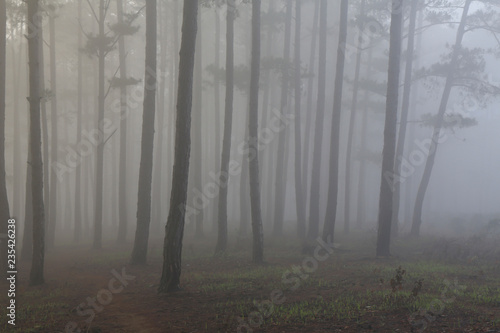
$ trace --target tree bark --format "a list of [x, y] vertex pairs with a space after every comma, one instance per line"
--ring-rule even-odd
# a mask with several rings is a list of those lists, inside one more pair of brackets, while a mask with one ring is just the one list
[[182, 35], [180, 54], [179, 73], [177, 101], [177, 109], [175, 147], [175, 158], [172, 179], [172, 184], [169, 214], [165, 231], [162, 274], [158, 292], [171, 292], [179, 289], [181, 269], [182, 238], [183, 239], [187, 194], [187, 186], [189, 173], [190, 139], [192, 96], [194, 63], [197, 27], [198, 0], [184, 1]]
[[[75, 243], [79, 243], [81, 239], [82, 229], [81, 197], [82, 190], [81, 189], [81, 166], [82, 160], [80, 159], [77, 164], [75, 171], [75, 202], [74, 221], [75, 225], [73, 238]], [[76, 140], [77, 144], [81, 142], [83, 107], [83, 95], [82, 97], [83, 84], [82, 52], [78, 52], [78, 68], [77, 91], [78, 96], [77, 99], [77, 111], [76, 134]], [[82, 5], [81, 7], [82, 0], [78, 0], [78, 20], [81, 25], [82, 19]], [[78, 44], [81, 49], [82, 46], [82, 32], [79, 28], [78, 39]]]
[[136, 264], [145, 264], [147, 256], [149, 233], [151, 214], [151, 189], [153, 162], [154, 130], [155, 110], [157, 82], [156, 83], [157, 72], [156, 68], [157, 64], [156, 54], [157, 48], [157, 35], [156, 0], [148, 0], [146, 3], [146, 44], [145, 67], [143, 114], [142, 136], [141, 147], [141, 158], [139, 174], [137, 214], [137, 225], [131, 263]]
[[390, 256], [390, 251], [391, 228], [392, 208], [392, 187], [386, 176], [394, 173], [394, 164], [396, 140], [397, 115], [398, 107], [400, 67], [403, 13], [402, 15], [403, 0], [392, 0], [392, 6], [390, 36], [389, 64], [387, 90], [386, 109], [384, 133], [383, 159], [382, 163], [378, 221], [378, 231], [376, 251], [376, 256]]
[[32, 187], [33, 227], [33, 256], [30, 274], [30, 285], [38, 285], [44, 283], [44, 260], [45, 238], [44, 204], [43, 199], [43, 171], [41, 147], [40, 106], [40, 78], [39, 65], [40, 37], [39, 32], [42, 28], [39, 16], [38, 0], [27, 0], [28, 10], [27, 22], [29, 22], [27, 34], [29, 54], [29, 78], [30, 130], [30, 143], [32, 158], [31, 165]]
[[229, 168], [231, 144], [232, 123], [234, 92], [234, 22], [236, 11], [234, 0], [228, 0], [227, 5], [226, 30], [226, 82], [225, 105], [224, 130], [222, 147], [221, 164], [221, 169], [219, 177], [218, 225], [218, 236], [215, 254], [223, 254], [227, 249], [227, 206], [229, 178]]
[[248, 126], [249, 130], [248, 155], [250, 186], [251, 209], [252, 221], [253, 243], [252, 259], [256, 263], [262, 263], [264, 260], [263, 237], [263, 232], [261, 211], [260, 192], [259, 174], [258, 151], [258, 106], [260, 63], [261, 50], [260, 43], [260, 20], [261, 0], [254, 0], [252, 3], [252, 41], [251, 72], [249, 102], [249, 122]]

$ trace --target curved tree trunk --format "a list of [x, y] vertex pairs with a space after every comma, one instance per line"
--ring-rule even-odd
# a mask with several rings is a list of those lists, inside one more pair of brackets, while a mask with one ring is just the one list
[[187, 187], [189, 171], [191, 116], [194, 63], [197, 27], [198, 0], [184, 1], [182, 35], [180, 54], [179, 73], [177, 101], [177, 110], [175, 144], [175, 158], [172, 179], [172, 185], [170, 201], [170, 209], [165, 232], [162, 274], [158, 292], [171, 292], [179, 289], [181, 266], [182, 242], [183, 238], [187, 195]]

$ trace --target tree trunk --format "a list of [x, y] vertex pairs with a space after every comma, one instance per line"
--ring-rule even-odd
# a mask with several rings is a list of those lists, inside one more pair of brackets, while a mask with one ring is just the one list
[[234, 22], [236, 11], [234, 0], [228, 0], [227, 5], [226, 30], [226, 82], [225, 105], [224, 130], [222, 147], [221, 164], [221, 169], [219, 177], [218, 225], [218, 237], [215, 251], [215, 255], [223, 253], [227, 250], [227, 206], [229, 178], [229, 168], [231, 145], [232, 122], [234, 91]]
[[[286, 173], [283, 172], [285, 161], [286, 128], [279, 133], [278, 134], [278, 139], [277, 158], [275, 174], [275, 196], [274, 205], [275, 211], [274, 215], [273, 234], [274, 237], [281, 236], [283, 227], [285, 199]], [[289, 73], [290, 51], [291, 28], [292, 12], [292, 1], [288, 1], [286, 7], [285, 34], [282, 69], [281, 76], [282, 74], [281, 90], [280, 113], [283, 117], [287, 110], [287, 104], [289, 85]]]
[[[246, 236], [248, 227], [249, 211], [250, 198], [249, 197], [250, 193], [248, 189], [249, 183], [249, 163], [245, 163], [245, 155], [242, 159], [242, 164], [240, 180], [240, 195], [239, 199], [240, 203], [240, 219], [239, 236]], [[249, 111], [247, 106], [247, 115], [245, 118], [245, 129], [244, 140], [248, 140], [249, 134], [248, 135], [249, 129], [249, 120], [248, 115]]]
[[[416, 22], [416, 18], [418, 10], [418, 1], [412, 1], [409, 21], [408, 40], [408, 44], [406, 54], [405, 79], [403, 93], [401, 114], [396, 149], [395, 171], [397, 175], [401, 175], [401, 169], [404, 150], [410, 102], [411, 92], [414, 50], [414, 46]], [[399, 227], [399, 212], [401, 188], [400, 182], [395, 182], [394, 186], [393, 199], [392, 232], [393, 236], [397, 236]]]
[[[221, 130], [220, 126], [221, 122], [220, 99], [220, 81], [217, 75], [214, 78], [214, 92], [215, 122], [214, 126], [215, 132], [215, 137], [214, 170], [221, 170], [220, 161], [218, 157], [221, 153]], [[215, 66], [218, 70], [220, 67], [220, 20], [219, 13], [218, 9], [215, 9], [215, 49], [214, 47], [215, 55]], [[217, 220], [219, 215], [218, 212], [218, 204], [214, 202], [213, 221], [213, 230], [218, 229], [218, 224]]]
[[[98, 113], [97, 126], [100, 138], [96, 148], [96, 164], [95, 169], [96, 175], [95, 186], [94, 223], [94, 228], [93, 249], [102, 249], [102, 219], [103, 197], [103, 176], [104, 154], [104, 141], [102, 140], [104, 120], [104, 109], [105, 91], [104, 86], [105, 72], [105, 51], [103, 46], [101, 46], [98, 51]], [[104, 21], [105, 15], [104, 0], [100, 0], [99, 11], [99, 19], [98, 23], [99, 27], [99, 36], [104, 36]]]
[[32, 172], [31, 167], [32, 163], [31, 150], [31, 146], [29, 143], [28, 146], [27, 171], [26, 177], [25, 192], [25, 211], [24, 222], [23, 239], [21, 253], [21, 261], [31, 261], [33, 257], [33, 218], [32, 185]]
[[387, 175], [394, 174], [394, 164], [396, 140], [397, 115], [398, 107], [400, 65], [401, 51], [402, 23], [403, 17], [402, 12], [403, 0], [392, 0], [392, 6], [390, 36], [389, 63], [385, 122], [384, 133], [383, 159], [382, 163], [378, 221], [378, 233], [376, 251], [377, 256], [390, 256], [391, 223], [392, 213], [392, 187], [387, 178]]
[[171, 292], [179, 289], [181, 269], [182, 238], [183, 239], [189, 170], [190, 140], [192, 97], [194, 63], [197, 27], [198, 0], [184, 1], [182, 35], [180, 54], [179, 73], [177, 101], [176, 135], [175, 140], [175, 158], [172, 179], [172, 184], [169, 214], [165, 231], [162, 274], [158, 292]]
[[[75, 204], [74, 221], [75, 225], [73, 238], [75, 243], [79, 243], [81, 241], [82, 227], [81, 198], [81, 173], [82, 175], [81, 169], [82, 159], [80, 158], [77, 164], [75, 172]], [[83, 95], [82, 97], [83, 84], [82, 52], [78, 52], [78, 68], [77, 95], [78, 93], [77, 102], [77, 112], [76, 135], [76, 140], [77, 144], [81, 142], [83, 103]], [[82, 5], [81, 7], [82, 0], [78, 0], [78, 20], [81, 25], [82, 18]], [[81, 49], [82, 46], [82, 32], [79, 28], [78, 39], [78, 44]]]
[[326, 65], [327, 21], [327, 0], [321, 0], [320, 5], [319, 34], [319, 53], [318, 76], [317, 112], [316, 116], [314, 138], [314, 146], [311, 176], [310, 198], [309, 217], [309, 222], [308, 239], [314, 239], [318, 236], [319, 230], [319, 207], [320, 185], [320, 173], [322, 149], [325, 100]]
[[300, 0], [296, 0], [295, 5], [295, 36], [294, 55], [295, 78], [294, 83], [295, 87], [295, 190], [296, 202], [297, 224], [297, 236], [301, 239], [305, 237], [305, 204], [303, 186], [301, 165], [302, 161], [301, 148], [301, 105], [301, 60], [300, 56], [301, 38], [301, 4]]
[[52, 168], [52, 173], [50, 177], [50, 188], [49, 211], [50, 220], [47, 220], [48, 227], [47, 242], [47, 247], [50, 248], [54, 247], [57, 221], [57, 183], [58, 179], [55, 166], [57, 162], [58, 154], [58, 137], [57, 92], [56, 68], [55, 25], [55, 9], [49, 15], [50, 52], [50, 81], [51, 97], [50, 101], [51, 105], [51, 137], [50, 160]]
[[32, 156], [31, 166], [32, 186], [33, 228], [33, 257], [30, 275], [30, 285], [38, 285], [44, 283], [44, 268], [45, 228], [44, 213], [43, 190], [43, 171], [41, 147], [40, 106], [40, 89], [39, 65], [40, 37], [39, 32], [42, 28], [39, 17], [38, 0], [27, 0], [28, 10], [28, 14], [27, 21], [29, 22], [27, 34], [29, 53], [29, 90], [30, 94], [29, 98], [30, 110], [30, 144]]
[[413, 216], [413, 221], [411, 231], [411, 235], [414, 237], [418, 237], [420, 233], [420, 227], [422, 222], [421, 218], [424, 198], [430, 179], [440, 138], [440, 132], [442, 128], [445, 114], [448, 102], [453, 85], [455, 76], [455, 72], [457, 67], [463, 38], [465, 31], [467, 17], [472, 0], [466, 0], [461, 19], [457, 32], [455, 46], [454, 44], [453, 53], [448, 68], [445, 85], [440, 104], [435, 126], [433, 132], [428, 155], [425, 165], [423, 175], [417, 193]]
[[[345, 184], [344, 203], [344, 233], [349, 233], [350, 225], [350, 213], [351, 205], [350, 201], [351, 197], [351, 184], [352, 152], [354, 129], [357, 111], [357, 106], [359, 90], [360, 71], [362, 55], [363, 50], [359, 39], [358, 41], [356, 53], [355, 71], [353, 87], [353, 93], [350, 112], [350, 116], [348, 134], [346, 154]], [[361, 1], [360, 14], [361, 20], [364, 20], [365, 12], [366, 0]], [[364, 31], [364, 25], [363, 23], [359, 26], [360, 31]]]
[[249, 130], [248, 155], [250, 187], [251, 210], [252, 220], [253, 242], [253, 261], [261, 264], [264, 260], [263, 237], [263, 232], [261, 211], [259, 175], [258, 150], [258, 105], [260, 62], [261, 47], [260, 46], [260, 20], [261, 0], [254, 0], [252, 3], [252, 41], [250, 90], [249, 99], [249, 122], [248, 126]]
[[[119, 167], [118, 174], [119, 181], [118, 188], [118, 202], [119, 218], [117, 240], [117, 244], [122, 244], [126, 241], [128, 223], [127, 204], [127, 137], [127, 85], [120, 85], [120, 130]], [[118, 40], [118, 46], [120, 73], [120, 78], [125, 79], [127, 78], [127, 70], [124, 35], [121, 35]], [[123, 24], [123, 0], [117, 0], [117, 19], [119, 24]]]
[[8, 240], [7, 236], [8, 226], [8, 221], [10, 217], [9, 207], [6, 184], [5, 163], [5, 109], [6, 75], [6, 4], [5, 0], [0, 0], [0, 234], [2, 234], [0, 238], [0, 245], [1, 243], [0, 253], [2, 257], [0, 260], [0, 268], [2, 271], [2, 276], [8, 269], [7, 261], [8, 247]]
[[329, 173], [329, 183], [327, 207], [323, 231], [323, 239], [333, 241], [337, 209], [338, 191], [339, 147], [341, 114], [342, 104], [343, 81], [345, 58], [347, 32], [348, 0], [341, 0], [340, 17], [339, 42], [338, 44], [334, 95], [334, 100], [332, 120], [331, 131], [330, 154]]

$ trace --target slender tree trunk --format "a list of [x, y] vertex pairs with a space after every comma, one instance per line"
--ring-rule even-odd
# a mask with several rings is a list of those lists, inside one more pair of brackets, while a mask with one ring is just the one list
[[[408, 44], [406, 54], [405, 79], [403, 91], [401, 115], [396, 148], [396, 155], [395, 166], [396, 174], [400, 176], [405, 143], [411, 92], [414, 50], [414, 46], [416, 22], [416, 18], [418, 10], [418, 1], [414, 0], [411, 4], [408, 35]], [[394, 186], [393, 199], [392, 232], [394, 237], [398, 235], [399, 217], [399, 212], [401, 189], [400, 182], [395, 182]]]
[[33, 224], [33, 257], [30, 275], [30, 285], [38, 285], [44, 283], [44, 259], [45, 237], [44, 205], [43, 200], [43, 171], [41, 147], [40, 106], [40, 78], [39, 65], [40, 37], [39, 32], [42, 28], [40, 22], [38, 4], [38, 0], [27, 0], [28, 10], [28, 14], [27, 21], [29, 22], [27, 34], [29, 53], [29, 87], [30, 95], [29, 99], [30, 109], [30, 144], [32, 156], [31, 166], [32, 186]]
[[[353, 139], [355, 123], [357, 111], [357, 106], [359, 90], [359, 85], [362, 54], [363, 51], [360, 44], [361, 40], [358, 40], [357, 50], [356, 54], [355, 71], [353, 87], [353, 93], [351, 105], [346, 154], [346, 160], [344, 204], [344, 233], [349, 233], [350, 221], [350, 213], [351, 205], [350, 201], [351, 197], [351, 176], [352, 154]], [[360, 14], [361, 20], [364, 20], [365, 12], [366, 0], [361, 1]], [[364, 23], [359, 26], [360, 31], [364, 31]]]
[[23, 240], [21, 252], [21, 261], [31, 261], [33, 257], [33, 212], [32, 189], [32, 172], [31, 167], [32, 163], [31, 150], [31, 146], [28, 142], [28, 150], [27, 169], [25, 189], [25, 212], [24, 221]]
[[[127, 204], [127, 160], [127, 85], [120, 85], [120, 131], [119, 165], [118, 176], [119, 180], [118, 189], [118, 204], [119, 218], [117, 240], [117, 244], [122, 244], [126, 241], [128, 223]], [[124, 37], [122, 34], [118, 40], [118, 46], [120, 73], [120, 78], [125, 79], [127, 78], [127, 68]], [[123, 24], [123, 0], [117, 0], [117, 18], [119, 24]]]
[[[239, 196], [240, 204], [240, 219], [239, 236], [246, 236], [248, 227], [249, 211], [249, 206], [250, 202], [248, 186], [249, 186], [249, 163], [245, 163], [245, 158], [243, 155], [242, 162], [242, 170], [240, 180], [240, 198]], [[245, 129], [244, 140], [248, 140], [249, 132], [248, 107], [247, 109], [247, 115], [245, 118]]]
[[8, 269], [7, 261], [8, 247], [8, 237], [7, 239], [8, 222], [10, 215], [9, 207], [6, 184], [5, 163], [5, 104], [6, 82], [6, 4], [5, 0], [0, 0], [0, 235], [1, 233], [0, 242], [1, 246], [0, 251], [2, 257], [0, 260], [0, 268], [2, 271], [2, 276]]
[[157, 44], [156, 0], [148, 0], [146, 3], [146, 45], [144, 90], [143, 119], [141, 150], [141, 158], [139, 174], [137, 221], [134, 246], [131, 261], [134, 264], [145, 264], [147, 255], [149, 232], [151, 213], [151, 187], [153, 163], [154, 129], [156, 93], [156, 68], [157, 62], [156, 58]]
[[443, 126], [444, 118], [455, 77], [455, 72], [458, 65], [458, 62], [462, 46], [462, 42], [465, 31], [467, 17], [472, 0], [466, 0], [458, 29], [451, 59], [448, 68], [445, 85], [440, 104], [435, 126], [433, 132], [428, 155], [425, 165], [423, 175], [417, 193], [413, 216], [413, 221], [411, 231], [411, 235], [414, 237], [418, 237], [420, 233], [420, 228], [422, 221], [422, 211], [425, 195], [430, 179], [440, 138], [440, 132]]
[[219, 179], [218, 221], [218, 237], [215, 251], [215, 255], [223, 253], [227, 250], [227, 206], [229, 178], [229, 168], [231, 145], [232, 121], [234, 93], [234, 22], [236, 11], [234, 0], [228, 0], [227, 5], [226, 30], [226, 82], [225, 105], [224, 130], [222, 147], [221, 162], [220, 161], [221, 168]]
[[379, 203], [378, 226], [378, 233], [376, 251], [377, 256], [390, 256], [391, 223], [392, 213], [392, 187], [387, 178], [387, 175], [394, 174], [394, 165], [396, 142], [397, 112], [398, 108], [399, 84], [401, 49], [402, 25], [403, 16], [402, 12], [403, 0], [392, 0], [392, 6], [390, 36], [389, 63], [385, 122], [384, 135], [383, 157], [381, 175], [381, 182]]
[[177, 101], [176, 135], [175, 142], [175, 156], [170, 204], [170, 210], [165, 231], [162, 274], [158, 292], [171, 292], [179, 289], [181, 269], [182, 239], [183, 239], [187, 194], [187, 185], [189, 173], [190, 137], [194, 62], [197, 27], [198, 0], [184, 1], [182, 36], [180, 53], [179, 74]]
[[334, 97], [333, 114], [332, 119], [330, 148], [329, 183], [327, 207], [323, 231], [323, 240], [333, 240], [336, 217], [337, 210], [338, 190], [339, 148], [341, 111], [342, 105], [343, 81], [347, 32], [348, 6], [348, 0], [341, 0], [340, 17], [339, 42], [337, 52], [336, 75], [335, 80]]
[[50, 161], [52, 168], [52, 173], [50, 177], [50, 188], [49, 211], [50, 220], [47, 220], [48, 224], [47, 245], [48, 249], [54, 247], [57, 221], [57, 181], [58, 179], [55, 166], [57, 162], [58, 154], [58, 128], [57, 91], [56, 64], [55, 19], [55, 10], [49, 14], [50, 49], [50, 67], [51, 111], [51, 154]]
[[249, 167], [250, 189], [253, 241], [253, 253], [252, 258], [255, 263], [260, 263], [264, 262], [263, 232], [261, 210], [259, 177], [258, 148], [258, 106], [260, 63], [261, 50], [260, 43], [260, 20], [261, 0], [254, 0], [252, 3], [252, 42], [251, 73], [249, 103], [249, 126], [248, 159]]
[[[104, 141], [102, 140], [104, 120], [104, 109], [105, 91], [104, 87], [105, 73], [105, 53], [104, 46], [101, 46], [98, 51], [98, 113], [97, 126], [101, 139], [97, 144], [95, 173], [96, 172], [95, 188], [94, 221], [94, 228], [93, 249], [102, 249], [102, 219], [103, 197], [103, 176], [104, 154]], [[104, 23], [105, 15], [104, 0], [100, 0], [99, 11], [99, 19], [98, 23], [99, 27], [99, 36], [104, 36]]]
[[[21, 189], [22, 185], [21, 174], [23, 168], [22, 163], [22, 158], [20, 153], [21, 149], [20, 135], [14, 135], [13, 140], [13, 190], [12, 195], [13, 215], [20, 217], [21, 207]], [[13, 61], [12, 65], [13, 85], [13, 110], [14, 112], [13, 123], [15, 133], [20, 133], [20, 121], [19, 116], [20, 112], [19, 105], [19, 92], [21, 89], [20, 83], [22, 58], [23, 52], [22, 47], [23, 43], [19, 43], [19, 49], [17, 55], [13, 45], [12, 50], [12, 55]], [[22, 33], [22, 24], [20, 30]], [[22, 35], [20, 38], [24, 38]], [[17, 66], [15, 65], [17, 60]]]
[[[82, 159], [80, 158], [77, 164], [75, 172], [75, 204], [74, 221], [75, 225], [73, 238], [75, 243], [79, 243], [81, 241], [82, 227], [81, 198], [82, 189], [81, 188], [81, 167]], [[82, 94], [83, 86], [83, 75], [82, 56], [82, 52], [78, 52], [78, 68], [77, 95], [78, 93], [77, 102], [77, 112], [76, 135], [76, 140], [77, 144], [81, 142], [83, 107], [83, 98]], [[81, 7], [82, 0], [78, 0], [78, 20], [81, 25], [82, 19], [82, 5]], [[78, 39], [78, 44], [81, 49], [82, 46], [82, 32], [79, 28]]]
[[301, 39], [301, 0], [296, 0], [295, 5], [295, 36], [294, 55], [295, 78], [294, 83], [295, 87], [295, 190], [296, 202], [297, 224], [297, 236], [301, 239], [305, 237], [305, 205], [303, 185], [301, 165], [302, 161], [301, 148], [301, 105], [301, 59], [300, 55]]
[[[221, 170], [220, 160], [217, 158], [221, 153], [221, 122], [220, 99], [220, 81], [217, 75], [214, 78], [214, 90], [215, 124], [215, 155], [215, 160], [214, 170]], [[215, 66], [218, 70], [220, 67], [220, 51], [221, 47], [220, 42], [220, 21], [219, 12], [217, 8], [214, 12], [215, 20], [215, 46], [214, 50], [215, 62]], [[219, 215], [218, 212], [218, 204], [214, 203], [213, 220], [213, 230], [215, 230], [218, 224], [217, 220]]]
[[[304, 148], [302, 172], [303, 188], [307, 189], [309, 181], [310, 149], [311, 128], [312, 126], [314, 116], [313, 105], [314, 77], [315, 71], [318, 29], [318, 23], [320, 0], [315, 0], [315, 7], [312, 32], [311, 41], [311, 51], [309, 61], [309, 68], [308, 66], [309, 74], [307, 88], [306, 116], [304, 139]], [[304, 196], [305, 204], [305, 208], [307, 211], [307, 194], [306, 192]]]
[[[277, 160], [275, 174], [275, 197], [274, 204], [275, 212], [274, 216], [273, 233], [273, 237], [281, 236], [283, 227], [286, 183], [286, 173], [283, 172], [285, 161], [286, 128], [278, 134], [278, 139]], [[287, 104], [289, 85], [289, 73], [290, 51], [291, 27], [293, 1], [287, 1], [286, 6], [285, 35], [283, 56], [282, 73], [280, 111], [282, 117], [287, 111]]]
[[314, 138], [314, 146], [312, 166], [311, 177], [310, 198], [309, 217], [309, 222], [308, 239], [314, 239], [318, 236], [319, 230], [319, 207], [320, 185], [320, 173], [322, 149], [324, 119], [325, 99], [326, 65], [327, 19], [327, 0], [321, 0], [320, 5], [319, 34], [319, 47], [318, 82], [317, 112], [316, 116]]

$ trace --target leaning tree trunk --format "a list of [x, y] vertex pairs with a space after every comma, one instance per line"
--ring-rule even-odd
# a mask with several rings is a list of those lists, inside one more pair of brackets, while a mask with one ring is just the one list
[[[353, 87], [353, 93], [350, 112], [350, 115], [347, 144], [345, 167], [345, 178], [344, 201], [344, 233], [348, 234], [350, 229], [351, 191], [351, 175], [352, 155], [352, 151], [355, 122], [356, 120], [357, 108], [359, 89], [360, 72], [362, 56], [362, 49], [361, 40], [358, 40], [356, 54], [355, 71]], [[365, 10], [366, 0], [362, 0], [359, 16], [363, 19], [365, 15]], [[359, 26], [360, 31], [364, 31], [364, 25], [363, 23]]]
[[179, 289], [181, 266], [182, 243], [184, 228], [189, 170], [191, 117], [193, 78], [197, 26], [198, 0], [184, 1], [182, 35], [180, 54], [179, 73], [177, 101], [177, 109], [175, 147], [175, 158], [173, 172], [169, 214], [165, 231], [162, 274], [158, 292], [171, 292]]
[[137, 214], [137, 225], [131, 263], [136, 264], [145, 264], [147, 255], [149, 232], [151, 213], [151, 189], [153, 162], [154, 130], [156, 91], [156, 69], [157, 61], [156, 57], [157, 43], [156, 0], [148, 0], [146, 3], [146, 44], [145, 67], [143, 114], [143, 119], [141, 149], [141, 158], [139, 174]]
[[386, 176], [394, 173], [394, 164], [396, 140], [397, 114], [398, 108], [399, 86], [399, 79], [400, 69], [402, 24], [403, 16], [402, 12], [403, 0], [393, 0], [392, 5], [390, 36], [389, 64], [387, 90], [385, 124], [384, 133], [383, 159], [382, 163], [378, 221], [378, 233], [376, 251], [376, 256], [390, 256], [390, 250], [391, 222], [392, 214], [392, 187]]
[[[408, 44], [406, 54], [405, 79], [403, 91], [402, 105], [396, 150], [395, 170], [398, 175], [401, 174], [401, 170], [404, 150], [408, 118], [411, 93], [414, 50], [414, 46], [416, 22], [416, 18], [418, 10], [418, 1], [411, 1], [411, 9], [409, 22], [408, 39]], [[399, 181], [394, 184], [393, 201], [392, 228], [392, 235], [397, 237], [399, 226], [399, 211], [400, 201], [401, 185]]]
[[422, 213], [423, 203], [435, 160], [437, 149], [439, 143], [440, 135], [448, 102], [455, 78], [455, 72], [458, 65], [462, 42], [465, 31], [467, 17], [472, 0], [466, 0], [459, 27], [457, 31], [456, 40], [453, 50], [452, 56], [449, 64], [446, 79], [445, 87], [442, 95], [438, 113], [432, 136], [432, 140], [421, 181], [417, 193], [413, 216], [413, 221], [411, 231], [411, 235], [414, 237], [418, 237], [420, 233], [420, 228], [422, 221]]
[[27, 0], [28, 10], [27, 22], [29, 22], [27, 34], [29, 54], [29, 90], [30, 94], [29, 98], [30, 110], [30, 143], [32, 158], [31, 162], [33, 219], [33, 256], [30, 274], [30, 285], [38, 285], [44, 283], [44, 259], [45, 237], [44, 205], [43, 198], [43, 169], [41, 147], [40, 106], [40, 97], [39, 56], [40, 47], [39, 49], [40, 37], [39, 32], [42, 28], [40, 21], [38, 5], [38, 0]]
[[261, 0], [254, 0], [252, 3], [252, 41], [250, 90], [249, 99], [249, 122], [248, 126], [249, 130], [248, 155], [250, 186], [251, 212], [252, 219], [253, 245], [252, 258], [255, 263], [262, 263], [264, 260], [263, 237], [263, 232], [261, 210], [259, 175], [258, 150], [258, 105], [260, 62], [260, 56], [261, 52], [260, 43], [260, 18]]
[[325, 100], [326, 65], [327, 20], [327, 0], [321, 0], [320, 7], [319, 34], [319, 53], [318, 76], [318, 86], [317, 111], [315, 124], [314, 141], [313, 157], [311, 174], [311, 178], [309, 214], [309, 228], [307, 236], [310, 239], [314, 239], [318, 236], [319, 230], [319, 219], [320, 173], [323, 135]]
[[5, 0], [0, 0], [0, 245], [1, 243], [0, 254], [2, 257], [0, 260], [0, 268], [3, 275], [7, 271], [8, 237], [7, 239], [8, 221], [10, 216], [6, 185], [5, 164], [5, 101], [6, 79], [6, 4]]
[[297, 224], [297, 235], [300, 239], [305, 237], [305, 205], [301, 165], [302, 161], [301, 148], [301, 79], [300, 46], [301, 48], [301, 0], [296, 0], [295, 7], [295, 33], [294, 58], [295, 76], [294, 80], [295, 96], [295, 188], [296, 202]]
[[231, 144], [232, 121], [234, 92], [234, 22], [236, 11], [234, 0], [228, 0], [227, 5], [226, 30], [226, 83], [225, 106], [224, 128], [221, 161], [221, 168], [219, 180], [218, 223], [218, 236], [215, 254], [219, 254], [224, 253], [227, 249], [227, 206], [229, 178], [229, 168]]
[[348, 0], [341, 0], [340, 17], [339, 42], [337, 52], [336, 75], [335, 79], [333, 112], [332, 119], [331, 132], [329, 174], [329, 183], [327, 207], [322, 237], [325, 240], [329, 239], [333, 241], [334, 232], [337, 209], [338, 191], [339, 148], [340, 132], [340, 126], [342, 103], [343, 81], [347, 32]]
[[[286, 181], [286, 173], [283, 171], [285, 162], [285, 149], [287, 132], [286, 128], [278, 134], [278, 139], [277, 158], [275, 174], [275, 187], [274, 214], [273, 235], [274, 237], [282, 235], [284, 217]], [[282, 77], [281, 88], [280, 113], [283, 117], [286, 112], [289, 86], [289, 72], [290, 50], [291, 29], [292, 11], [292, 1], [288, 1], [286, 7], [286, 13], [284, 42], [283, 61], [281, 72]]]

